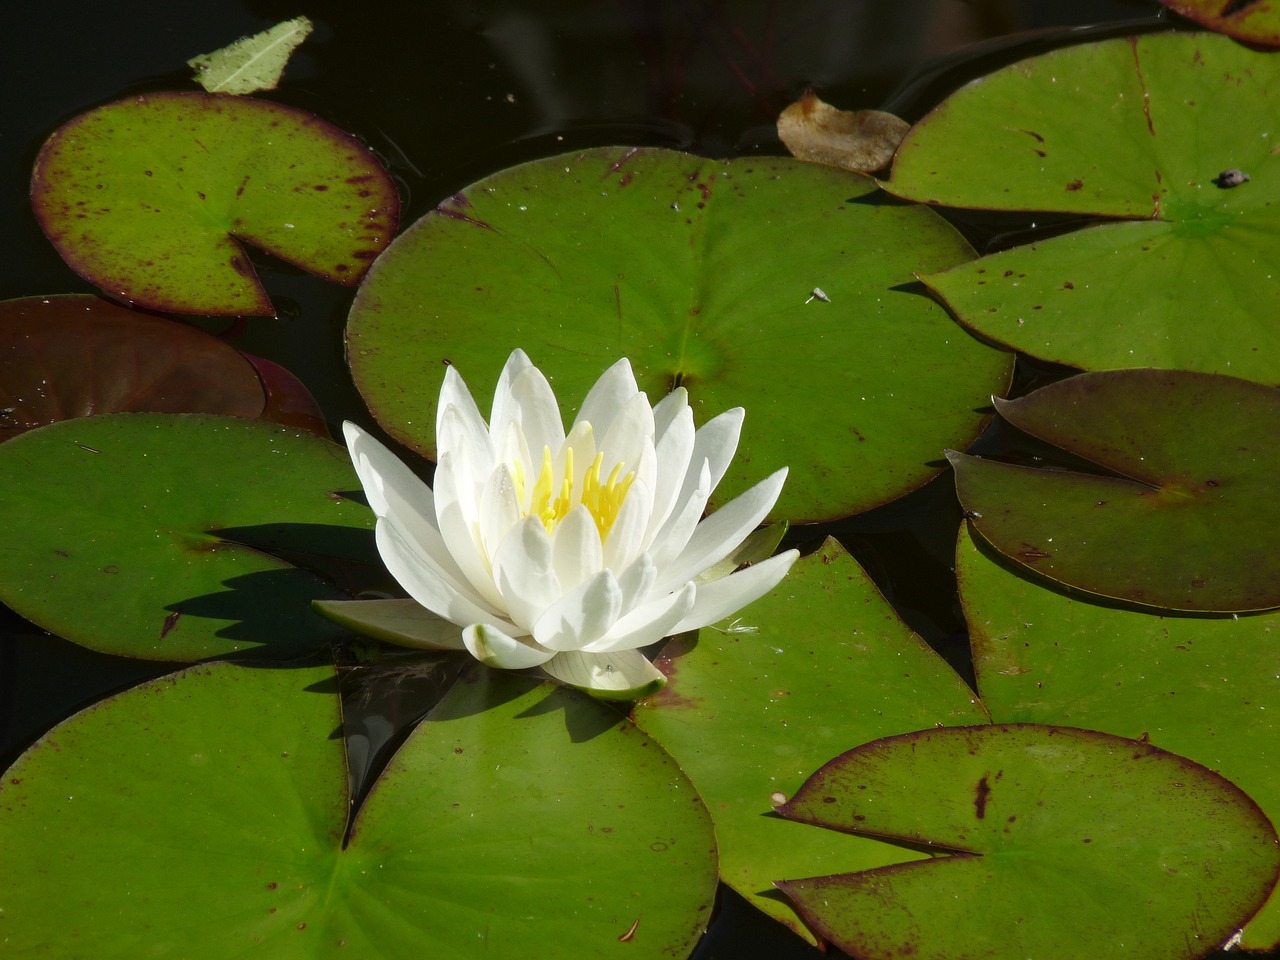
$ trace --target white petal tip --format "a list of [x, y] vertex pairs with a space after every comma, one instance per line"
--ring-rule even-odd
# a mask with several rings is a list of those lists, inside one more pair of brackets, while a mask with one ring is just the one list
[[438, 616], [410, 599], [388, 599], [384, 600], [345, 601], [312, 600], [312, 608], [323, 617], [360, 635], [404, 647], [434, 650], [462, 650], [463, 644], [460, 627]]
[[515, 638], [494, 627], [484, 624], [473, 624], [463, 629], [462, 638], [467, 650], [478, 660], [488, 666], [500, 669], [517, 670], [543, 665], [554, 656], [554, 652], [541, 650], [531, 642]]
[[636, 700], [653, 695], [666, 686], [667, 678], [641, 654], [633, 650], [604, 654], [588, 654], [576, 651], [562, 653], [542, 665], [543, 672], [564, 685], [573, 687], [601, 700]]

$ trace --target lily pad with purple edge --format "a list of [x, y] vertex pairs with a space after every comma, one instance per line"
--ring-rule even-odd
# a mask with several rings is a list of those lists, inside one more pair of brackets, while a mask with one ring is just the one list
[[1254, 43], [1273, 47], [1280, 46], [1280, 11], [1272, 0], [1177, 0], [1160, 0], [1164, 5], [1175, 12], [1208, 28], [1227, 35], [1245, 43]]
[[1032, 724], [996, 724], [972, 727], [928, 729], [867, 743], [846, 752], [818, 770], [778, 813], [802, 823], [930, 847], [935, 858], [863, 872], [787, 880], [778, 884], [811, 923], [842, 950], [867, 960], [906, 956], [930, 960], [961, 956], [1014, 960], [1030, 957], [1104, 957], [1138, 960], [1189, 960], [1211, 954], [1263, 904], [1280, 871], [1280, 850], [1272, 823], [1241, 789], [1199, 764], [1139, 741], [1088, 730]]
[[[1071, 725], [1144, 740], [1205, 765], [1247, 791], [1274, 823], [1280, 821], [1280, 674], [1277, 670], [1280, 614], [1185, 616], [1109, 604], [1043, 579], [1012, 564], [961, 528], [956, 551], [956, 571], [972, 649], [979, 690], [993, 717], [1001, 721]], [[1280, 897], [1273, 893], [1267, 905], [1243, 928], [1241, 948], [1272, 950], [1280, 945]]]
[[344, 448], [309, 434], [263, 422], [216, 416], [123, 413], [63, 421], [33, 430], [0, 445], [0, 530], [0, 601], [46, 630], [93, 650], [158, 660], [190, 661], [231, 654], [288, 657], [320, 648], [345, 633], [310, 610], [311, 600], [345, 598], [344, 587], [387, 581], [372, 540], [373, 513], [356, 499], [360, 487]]
[[348, 358], [357, 387], [381, 425], [398, 440], [428, 456], [434, 455], [434, 403], [448, 363], [461, 373], [482, 407], [511, 349], [522, 347], [551, 380], [565, 413], [575, 411], [601, 372], [621, 357], [629, 358], [641, 388], [655, 401], [678, 384], [686, 388], [698, 423], [736, 405], [747, 411], [738, 455], [715, 495], [723, 503], [778, 467], [789, 464], [790, 474], [773, 516], [794, 521], [830, 518], [868, 509], [920, 487], [940, 470], [938, 451], [981, 430], [990, 396], [1006, 391], [1012, 357], [973, 339], [916, 285], [914, 272], [945, 269], [973, 255], [958, 233], [930, 210], [887, 199], [867, 177], [787, 159], [759, 157], [717, 161], [661, 149], [608, 147], [551, 157], [503, 170], [462, 190], [409, 228], [374, 265], [357, 294], [347, 328]]
[[1214, 34], [1166, 33], [1108, 40], [1065, 48], [1006, 67], [959, 89], [913, 128], [899, 150], [887, 189], [903, 198], [958, 207], [1035, 211], [1123, 219], [1040, 240], [942, 271], [921, 270], [922, 278], [968, 329], [1034, 357], [1091, 370], [1146, 366], [1222, 373], [1272, 384], [1280, 382], [1280, 324], [1273, 306], [1280, 292], [1280, 134], [1274, 123], [1280, 96], [1280, 59]]
[[1122, 370], [1084, 374], [1047, 386], [1015, 401], [997, 401], [999, 414], [1012, 425], [1098, 466], [1094, 472], [1023, 466], [950, 453], [959, 497], [975, 530], [1005, 556], [1039, 574], [1087, 592], [1132, 603], [1175, 610], [1240, 612], [1280, 607], [1280, 555], [1275, 548], [1275, 531], [1280, 528], [1280, 502], [1275, 495], [1276, 476], [1280, 475], [1280, 390], [1235, 378], [1182, 371]]
[[830, 538], [817, 553], [801, 558], [779, 586], [726, 623], [671, 642], [655, 664], [669, 677], [666, 688], [635, 707], [635, 722], [675, 757], [706, 802], [717, 827], [722, 880], [765, 913], [812, 941], [816, 938], [787, 901], [778, 898], [772, 882], [782, 877], [877, 867], [920, 858], [923, 854], [866, 837], [840, 836], [800, 828], [770, 815], [777, 795], [791, 795], [814, 769], [854, 744], [932, 724], [968, 724], [986, 721], [987, 713], [960, 677], [901, 621], [856, 561]]
[[354, 816], [350, 807], [341, 705], [333, 666], [262, 670], [217, 662], [143, 684], [95, 705], [58, 725], [11, 766], [0, 785], [0, 840], [7, 864], [0, 881], [6, 951], [14, 955], [109, 958], [266, 956], [286, 960], [351, 957], [623, 958], [641, 960], [688, 956], [708, 921], [715, 890], [715, 840], [706, 811], [675, 763], [617, 713], [575, 692], [476, 666], [416, 725]]
[[173, 313], [216, 315], [274, 315], [274, 310], [242, 244], [256, 247], [322, 278], [354, 285], [394, 235], [399, 215], [395, 185], [372, 153], [351, 136], [305, 110], [240, 96], [164, 92], [118, 101], [85, 113], [60, 127], [43, 146], [36, 160], [31, 186], [33, 207], [43, 230], [70, 266], [110, 297], [145, 308]]

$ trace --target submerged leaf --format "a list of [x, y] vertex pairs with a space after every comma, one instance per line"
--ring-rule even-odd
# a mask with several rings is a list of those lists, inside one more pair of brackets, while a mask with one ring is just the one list
[[1280, 528], [1280, 500], [1275, 495], [1276, 476], [1280, 475], [1280, 390], [1233, 378], [1181, 371], [1124, 370], [1085, 374], [1055, 383], [1017, 400], [997, 403], [1000, 415], [1016, 427], [1112, 471], [1114, 475], [1036, 468], [950, 453], [959, 497], [975, 529], [1004, 555], [1042, 575], [1094, 594], [1151, 606], [1193, 611], [1246, 611], [1280, 607], [1280, 556], [1275, 547], [1275, 531]]
[[219, 50], [191, 58], [187, 63], [195, 72], [194, 77], [207, 92], [240, 95], [275, 89], [293, 52], [312, 32], [313, 24], [306, 16], [285, 21], [255, 35], [243, 38]]
[[112, 103], [79, 116], [60, 127], [40, 149], [31, 180], [32, 203], [41, 227], [70, 266], [113, 298], [163, 312], [214, 315], [271, 315], [274, 310], [241, 243], [255, 246], [320, 277], [354, 285], [397, 230], [398, 202], [395, 185], [372, 153], [351, 136], [303, 110], [251, 98], [195, 93], [157, 93]]
[[923, 730], [865, 744], [841, 755], [816, 772], [779, 812], [790, 819], [843, 832], [864, 833], [929, 846], [943, 856], [899, 866], [778, 883], [816, 928], [844, 951], [867, 960], [906, 956], [935, 960], [959, 956], [1014, 960], [1030, 957], [1124, 957], [1136, 960], [1188, 960], [1210, 953], [1242, 925], [1265, 900], [1280, 871], [1280, 849], [1273, 826], [1254, 802], [1234, 784], [1191, 761], [1148, 744], [1087, 730], [1028, 723]]
[[911, 125], [891, 113], [876, 110], [843, 111], [823, 102], [811, 90], [780, 113], [777, 123], [778, 136], [791, 154], [799, 159], [863, 173], [872, 173], [887, 166]]

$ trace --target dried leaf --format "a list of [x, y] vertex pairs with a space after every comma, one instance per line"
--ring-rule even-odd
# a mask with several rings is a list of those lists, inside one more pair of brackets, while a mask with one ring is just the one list
[[869, 174], [888, 165], [910, 125], [892, 114], [878, 110], [842, 111], [822, 101], [811, 91], [807, 91], [800, 99], [786, 108], [780, 115], [777, 122], [778, 135], [791, 154], [798, 159]]
[[192, 58], [187, 64], [195, 70], [194, 77], [207, 92], [241, 95], [276, 88], [291, 54], [313, 31], [313, 24], [307, 17], [301, 16], [280, 23], [260, 33], [241, 39], [222, 49]]

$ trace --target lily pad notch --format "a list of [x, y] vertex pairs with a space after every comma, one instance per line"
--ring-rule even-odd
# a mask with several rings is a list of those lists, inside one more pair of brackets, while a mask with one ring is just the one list
[[273, 306], [242, 244], [253, 246], [326, 280], [354, 286], [397, 231], [400, 206], [394, 182], [373, 154], [352, 136], [306, 111], [263, 100], [220, 94], [162, 92], [119, 101], [82, 114], [58, 129], [40, 149], [31, 180], [32, 205], [42, 229], [72, 269], [116, 300], [168, 313], [238, 316], [276, 315]]

